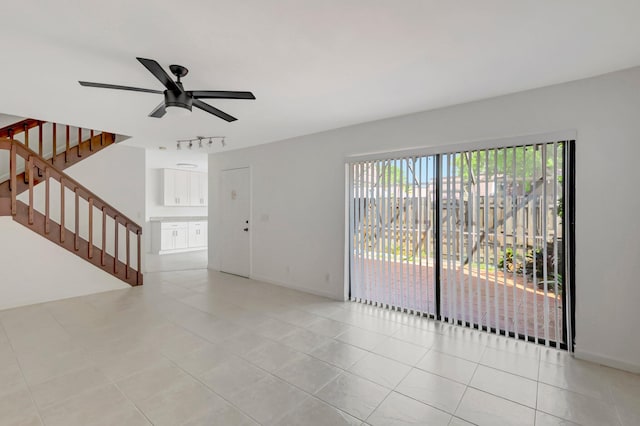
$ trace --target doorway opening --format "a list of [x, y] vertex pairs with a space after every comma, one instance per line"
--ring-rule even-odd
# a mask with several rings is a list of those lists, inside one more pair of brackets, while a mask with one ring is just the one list
[[146, 157], [146, 241], [145, 271], [152, 272], [202, 270], [208, 267], [208, 154], [186, 150], [147, 150]]

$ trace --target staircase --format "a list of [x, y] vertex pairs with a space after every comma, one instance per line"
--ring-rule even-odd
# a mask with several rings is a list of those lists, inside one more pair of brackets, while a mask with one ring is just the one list
[[142, 228], [81, 184], [62, 171], [68, 167], [115, 143], [115, 134], [30, 119], [26, 119], [0, 129], [0, 216], [11, 216], [17, 222], [132, 286], [144, 284], [141, 266]]

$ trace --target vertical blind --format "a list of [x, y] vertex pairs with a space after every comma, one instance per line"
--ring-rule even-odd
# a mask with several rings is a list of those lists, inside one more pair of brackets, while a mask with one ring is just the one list
[[352, 300], [406, 310], [413, 313], [431, 316], [452, 323], [466, 325], [549, 345], [564, 344], [567, 340], [566, 318], [568, 318], [565, 264], [567, 235], [563, 218], [567, 191], [565, 167], [567, 155], [567, 142], [547, 143], [438, 153], [350, 163], [350, 287]]

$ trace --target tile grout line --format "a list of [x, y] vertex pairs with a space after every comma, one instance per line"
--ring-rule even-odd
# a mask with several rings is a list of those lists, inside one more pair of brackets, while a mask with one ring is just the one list
[[38, 417], [38, 418], [43, 425], [45, 424], [42, 417], [40, 410], [33, 396], [30, 386], [27, 381], [21, 364], [15, 352], [12, 341], [7, 332], [2, 320], [0, 320], [0, 327], [7, 338], [8, 343], [14, 356], [16, 364], [19, 368], [22, 379], [27, 389], [31, 401]]
[[[102, 375], [106, 378], [108, 383], [114, 386], [117, 391], [133, 406], [135, 410], [143, 416], [149, 423], [153, 425], [153, 423], [147, 416], [138, 406], [135, 402], [130, 399], [119, 387], [116, 380], [114, 380], [103, 372], [97, 364], [96, 366], [91, 359], [89, 353], [86, 352], [86, 347], [81, 344], [82, 350], [87, 356], [91, 362], [92, 366], [98, 369]], [[65, 402], [104, 386], [104, 384], [86, 389], [78, 394], [65, 399], [53, 405], [60, 405]], [[53, 313], [49, 312], [59, 325], [67, 332], [69, 331], [58, 320]], [[124, 380], [140, 372], [136, 372], [122, 378], [118, 381]], [[89, 303], [89, 305], [100, 312], [99, 308]], [[166, 358], [164, 354], [160, 355]], [[147, 371], [143, 369], [142, 371]]]
[[[467, 393], [470, 386], [470, 384], [474, 377], [480, 364], [476, 362], [476, 368], [475, 366], [474, 372], [469, 380], [469, 382], [465, 385], [465, 389], [457, 404], [455, 410], [454, 408], [453, 416], [455, 416], [466, 421], [468, 421], [467, 420], [461, 417], [456, 416], [458, 410], [464, 398]], [[486, 350], [486, 345], [483, 351], [483, 355]]]

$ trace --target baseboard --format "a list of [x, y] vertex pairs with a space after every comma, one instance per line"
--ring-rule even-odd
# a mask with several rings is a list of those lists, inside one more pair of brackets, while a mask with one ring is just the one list
[[185, 253], [198, 251], [207, 250], [207, 249], [206, 245], [205, 247], [198, 247], [182, 249], [165, 250], [161, 250], [157, 253], [150, 253], [153, 254], [161, 255], [174, 254]]
[[627, 362], [623, 361], [617, 359], [594, 353], [581, 351], [577, 347], [573, 355], [578, 359], [595, 363], [621, 370], [628, 371], [636, 374], [640, 374], [640, 365]]
[[295, 284], [286, 283], [266, 277], [256, 275], [252, 275], [250, 278], [253, 280], [259, 281], [295, 290], [315, 295], [320, 296], [339, 301], [343, 301], [343, 297], [338, 297], [334, 294], [320, 290], [315, 290], [304, 287], [293, 285]]

